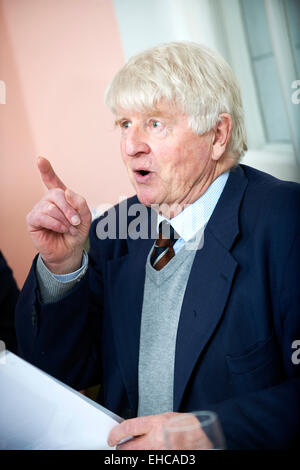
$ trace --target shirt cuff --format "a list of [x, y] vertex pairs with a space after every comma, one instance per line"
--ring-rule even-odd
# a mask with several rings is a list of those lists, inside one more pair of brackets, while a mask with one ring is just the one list
[[73, 280], [77, 278], [77, 277], [82, 271], [88, 263], [88, 258], [86, 253], [84, 250], [83, 254], [82, 263], [80, 268], [74, 272], [71, 273], [58, 275], [58, 274], [51, 273], [57, 280], [63, 283], [65, 283]]
[[83, 254], [81, 267], [74, 272], [66, 274], [58, 275], [53, 273], [47, 268], [39, 254], [36, 266], [36, 273], [42, 302], [45, 303], [51, 302], [55, 302], [59, 300], [67, 294], [82, 278], [85, 274], [87, 270], [88, 266], [88, 256], [84, 250]]

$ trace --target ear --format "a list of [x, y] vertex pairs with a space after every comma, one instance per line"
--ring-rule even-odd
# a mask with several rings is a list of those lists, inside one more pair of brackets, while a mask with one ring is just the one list
[[231, 133], [232, 129], [232, 120], [231, 115], [227, 113], [224, 113], [219, 116], [220, 119], [216, 125], [215, 130], [215, 134], [212, 146], [212, 159], [218, 161], [225, 152]]

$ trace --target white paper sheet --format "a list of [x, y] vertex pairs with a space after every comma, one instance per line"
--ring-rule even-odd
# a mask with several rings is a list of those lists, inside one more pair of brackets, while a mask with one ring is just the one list
[[107, 444], [107, 438], [110, 430], [123, 419], [108, 410], [47, 374], [8, 351], [2, 351], [0, 361], [0, 449], [110, 449]]

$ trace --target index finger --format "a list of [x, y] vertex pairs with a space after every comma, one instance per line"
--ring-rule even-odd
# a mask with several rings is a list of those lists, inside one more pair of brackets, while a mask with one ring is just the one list
[[47, 159], [43, 157], [39, 157], [37, 163], [41, 176], [43, 182], [47, 188], [47, 189], [60, 188], [64, 190], [67, 188], [64, 184], [56, 174], [53, 169], [50, 163]]

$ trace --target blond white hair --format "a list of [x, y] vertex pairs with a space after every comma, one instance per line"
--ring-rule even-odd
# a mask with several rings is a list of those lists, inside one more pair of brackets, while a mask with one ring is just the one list
[[120, 70], [111, 81], [105, 93], [105, 102], [114, 114], [118, 114], [118, 109], [141, 111], [156, 109], [161, 100], [165, 100], [176, 107], [187, 116], [190, 127], [198, 134], [203, 134], [214, 128], [220, 119], [220, 114], [227, 113], [231, 115], [233, 126], [227, 149], [237, 162], [247, 148], [246, 141], [246, 135], [240, 89], [234, 74], [227, 62], [216, 52], [205, 46], [190, 42], [171, 42], [154, 47], [132, 57]]

